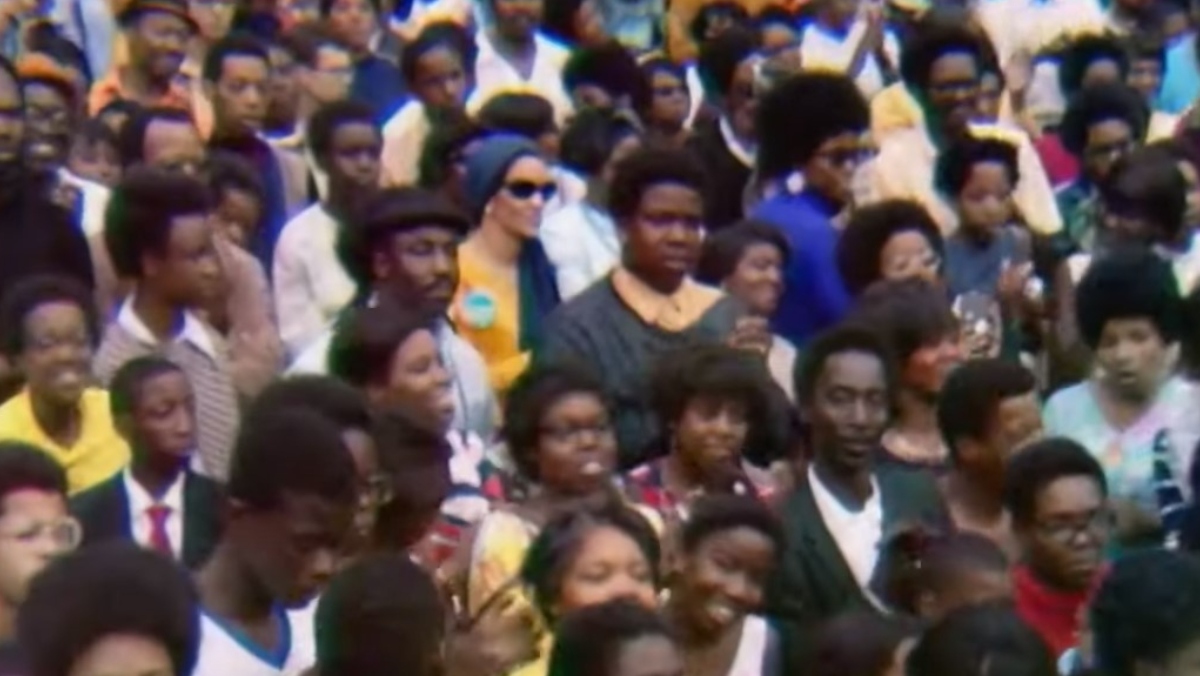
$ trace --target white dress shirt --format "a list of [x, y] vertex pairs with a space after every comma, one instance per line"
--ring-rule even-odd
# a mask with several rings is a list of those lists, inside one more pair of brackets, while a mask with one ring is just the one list
[[870, 599], [869, 587], [879, 559], [879, 550], [882, 538], [882, 507], [879, 487], [875, 479], [871, 480], [872, 493], [861, 510], [851, 511], [825, 487], [814, 468], [809, 466], [808, 476], [813, 498], [826, 528], [859, 586]]
[[620, 255], [620, 241], [612, 218], [586, 202], [580, 202], [568, 206], [545, 218], [539, 231], [539, 236], [549, 258], [555, 267], [557, 284], [563, 301], [570, 299], [612, 270]]
[[475, 69], [475, 91], [468, 103], [468, 111], [474, 113], [496, 94], [520, 91], [536, 93], [547, 99], [554, 108], [557, 121], [562, 125], [569, 118], [574, 108], [562, 80], [562, 72], [570, 53], [566, 48], [539, 34], [535, 36], [535, 57], [529, 78], [523, 77], [512, 64], [495, 49], [486, 30], [478, 30], [477, 37], [478, 54]]
[[290, 220], [281, 232], [274, 254], [272, 279], [275, 305], [282, 339], [290, 355], [297, 355], [316, 339], [353, 297], [357, 287], [337, 258], [336, 247], [339, 225], [321, 204], [314, 204]]
[[170, 510], [165, 525], [173, 557], [180, 561], [184, 534], [183, 519], [184, 502], [183, 493], [186, 474], [181, 472], [176, 479], [168, 488], [160, 500], [156, 500], [134, 479], [130, 470], [126, 468], [122, 473], [122, 479], [127, 497], [130, 523], [129, 530], [135, 542], [142, 547], [151, 548], [153, 522], [148, 510], [156, 505], [162, 505]]

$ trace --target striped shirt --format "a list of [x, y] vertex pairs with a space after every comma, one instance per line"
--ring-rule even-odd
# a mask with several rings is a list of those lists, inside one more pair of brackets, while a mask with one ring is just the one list
[[219, 482], [227, 481], [232, 450], [240, 419], [239, 404], [223, 342], [216, 332], [190, 313], [185, 312], [181, 330], [170, 342], [160, 343], [133, 310], [130, 299], [122, 304], [115, 320], [108, 325], [93, 364], [94, 373], [106, 386], [120, 367], [132, 359], [152, 355], [164, 357], [180, 366], [187, 375], [195, 392], [197, 408], [199, 472]]

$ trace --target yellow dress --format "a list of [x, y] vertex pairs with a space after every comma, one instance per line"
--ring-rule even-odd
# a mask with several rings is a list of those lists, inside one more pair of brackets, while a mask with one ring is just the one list
[[520, 303], [518, 275], [499, 275], [466, 246], [459, 246], [460, 281], [448, 314], [458, 334], [469, 342], [479, 351], [487, 366], [491, 385], [496, 393], [502, 396], [528, 365], [531, 353], [520, 350]]

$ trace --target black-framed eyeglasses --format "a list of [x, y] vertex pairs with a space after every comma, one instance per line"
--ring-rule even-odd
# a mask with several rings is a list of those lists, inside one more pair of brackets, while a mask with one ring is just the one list
[[1080, 518], [1060, 519], [1036, 523], [1035, 527], [1042, 535], [1061, 544], [1070, 544], [1076, 542], [1081, 535], [1086, 535], [1093, 539], [1103, 538], [1113, 526], [1114, 517], [1109, 509], [1101, 509], [1085, 517]]

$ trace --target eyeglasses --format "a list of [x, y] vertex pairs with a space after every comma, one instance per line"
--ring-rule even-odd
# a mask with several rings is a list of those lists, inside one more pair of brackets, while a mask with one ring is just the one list
[[72, 551], [78, 547], [82, 539], [82, 526], [73, 518], [67, 517], [59, 520], [47, 522], [35, 522], [23, 524], [17, 527], [0, 531], [0, 539], [14, 541], [25, 546], [34, 545], [39, 539], [47, 538], [54, 544], [57, 550], [65, 552]]
[[1037, 523], [1036, 528], [1045, 536], [1059, 543], [1068, 545], [1077, 541], [1081, 535], [1086, 535], [1093, 539], [1097, 539], [1104, 536], [1113, 525], [1113, 515], [1107, 509], [1101, 509], [1085, 517]]
[[867, 148], [841, 148], [818, 152], [816, 156], [825, 160], [835, 167], [858, 166], [870, 160], [874, 154], [872, 150]]
[[543, 201], [550, 201], [556, 194], [558, 189], [556, 184], [552, 183], [539, 183], [532, 181], [513, 181], [504, 186], [505, 190], [513, 197], [520, 200], [528, 200], [536, 195], [540, 195]]

